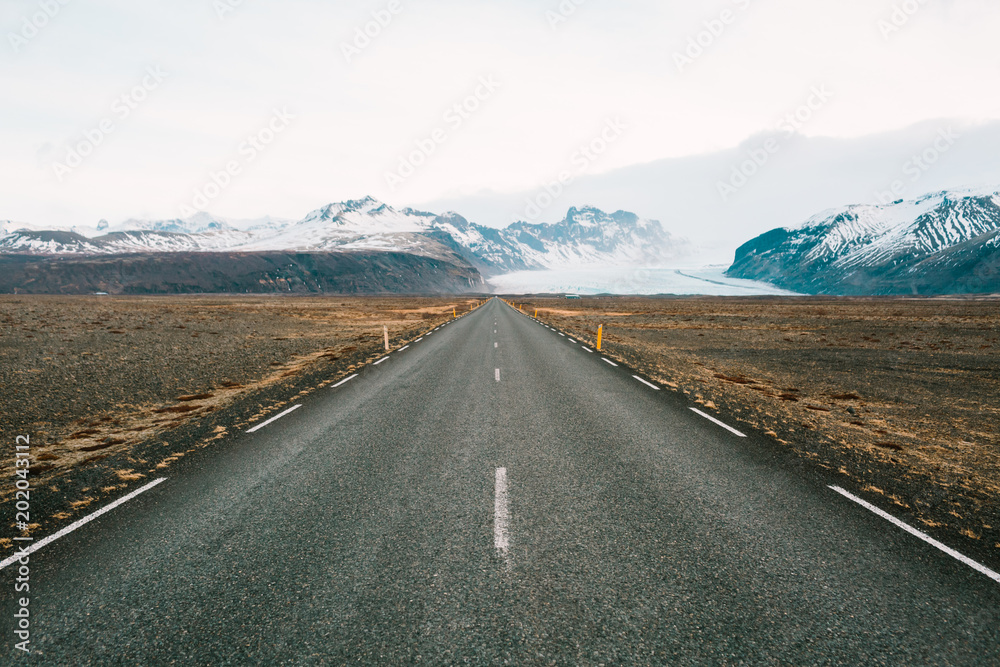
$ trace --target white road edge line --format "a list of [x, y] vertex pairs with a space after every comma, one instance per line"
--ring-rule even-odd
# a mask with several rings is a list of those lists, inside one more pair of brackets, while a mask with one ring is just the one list
[[331, 386], [331, 388], [338, 388], [360, 376], [358, 374], [354, 374], [350, 376]]
[[406, 350], [409, 349], [410, 346], [408, 345], [401, 348], [396, 352], [401, 352]]
[[47, 545], [72, 532], [97, 518], [165, 481], [168, 478], [159, 478], [134, 491], [51, 535], [33, 544], [25, 550], [3, 560], [0, 564], [0, 570], [37, 551]]
[[661, 388], [647, 381], [639, 376], [633, 375], [634, 378], [640, 382], [653, 389], [659, 391], [661, 390]]
[[696, 408], [691, 407], [691, 410], [696, 413], [731, 432], [740, 437], [747, 437], [746, 435], [732, 427]]
[[593, 350], [584, 346], [584, 347], [581, 348], [583, 349], [589, 353], [593, 354], [594, 352]]
[[500, 556], [506, 556], [509, 548], [509, 514], [507, 480], [507, 468], [497, 468], [495, 474], [495, 495], [494, 518], [494, 545]]
[[373, 366], [376, 366], [388, 360], [390, 358], [387, 356], [379, 360], [375, 362], [374, 362]]
[[602, 360], [611, 365], [615, 367], [618, 367], [618, 364], [606, 358], [602, 357]]
[[302, 405], [300, 404], [292, 407], [256, 426], [246, 431], [246, 433], [253, 433], [261, 429], [287, 415], [302, 407]]
[[495, 376], [496, 382], [500, 382], [500, 369], [498, 368], [496, 369], [495, 370]]
[[424, 338], [422, 337], [413, 342], [416, 343], [418, 343], [424, 340]]
[[829, 488], [848, 499], [860, 505], [901, 529], [910, 534], [951, 556], [962, 563], [999, 583], [1000, 583], [1000, 574], [978, 563], [896, 518], [875, 506], [837, 486], [830, 486]]

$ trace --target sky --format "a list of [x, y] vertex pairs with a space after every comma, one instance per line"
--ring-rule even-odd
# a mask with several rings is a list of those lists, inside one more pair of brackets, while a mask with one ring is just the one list
[[[593, 203], [660, 219], [680, 234], [732, 247], [753, 232], [810, 214], [825, 206], [869, 200], [904, 173], [908, 156], [937, 148], [940, 159], [905, 186], [905, 195], [995, 178], [988, 153], [968, 137], [995, 139], [1000, 113], [1000, 51], [995, 45], [1000, 9], [995, 0], [721, 0], [717, 1], [569, 0], [487, 2], [435, 0], [352, 2], [236, 0], [8, 0], [0, 6], [0, 218], [54, 227], [138, 218], [175, 218], [203, 210], [228, 218], [284, 217], [297, 219], [323, 204], [371, 195], [392, 204], [442, 212], [445, 205], [483, 223], [502, 227], [517, 218], [555, 221], [571, 206]], [[732, 171], [756, 155], [758, 164], [747, 185]], [[886, 165], [858, 184], [857, 170], [868, 173], [873, 156]], [[794, 181], [799, 199], [790, 207], [779, 201]], [[690, 200], [683, 217], [676, 217], [676, 199]]]

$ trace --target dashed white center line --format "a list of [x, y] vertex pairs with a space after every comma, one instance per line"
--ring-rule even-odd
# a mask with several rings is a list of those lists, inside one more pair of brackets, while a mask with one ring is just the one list
[[837, 486], [830, 486], [829, 488], [872, 512], [912, 535], [951, 556], [964, 564], [997, 582], [1000, 583], [1000, 574], [978, 563], [918, 530], [899, 520], [873, 505]]
[[500, 382], [500, 369], [498, 368], [496, 369], [495, 370], [495, 378], [496, 382]]
[[165, 481], [167, 478], [159, 478], [134, 491], [51, 535], [37, 542], [0, 562], [0, 570], [37, 551], [47, 545], [85, 525], [104, 514], [112, 510]]
[[302, 407], [302, 405], [300, 404], [292, 407], [256, 426], [246, 431], [248, 433], [253, 433], [263, 428], [289, 414]]
[[634, 378], [640, 382], [655, 390], [660, 391], [660, 387], [657, 386], [636, 375], [633, 375]]
[[377, 366], [386, 361], [390, 358], [388, 356], [376, 361], [373, 365], [373, 366]]
[[407, 345], [399, 349], [397, 352], [401, 352], [407, 350], [411, 346]]
[[618, 367], [618, 364], [606, 358], [602, 357], [602, 360], [607, 363], [611, 365], [611, 366]]
[[496, 341], [494, 344], [495, 349], [499, 348], [498, 347], [498, 343]]
[[331, 388], [338, 388], [358, 377], [358, 374], [354, 374], [350, 376], [331, 386]]
[[499, 556], [506, 557], [509, 547], [509, 507], [507, 483], [507, 468], [497, 468], [495, 475], [494, 535], [494, 543]]
[[691, 410], [696, 413], [731, 432], [740, 437], [747, 437], [746, 435], [721, 421], [698, 409], [692, 407]]

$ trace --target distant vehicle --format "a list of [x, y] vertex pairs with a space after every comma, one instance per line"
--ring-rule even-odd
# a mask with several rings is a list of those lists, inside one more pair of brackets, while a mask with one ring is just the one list
[[581, 299], [582, 297], [578, 295], [568, 294], [567, 294], [565, 298], [568, 299]]
[[106, 292], [95, 292], [94, 295], [108, 295], [108, 293]]

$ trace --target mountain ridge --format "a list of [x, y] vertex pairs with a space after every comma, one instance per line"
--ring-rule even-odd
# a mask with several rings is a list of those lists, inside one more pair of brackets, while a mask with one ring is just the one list
[[1000, 290], [997, 270], [1000, 266], [1000, 188], [937, 191], [912, 200], [898, 200], [889, 204], [865, 204], [829, 209], [810, 218], [798, 227], [773, 229], [743, 244], [726, 274], [735, 278], [762, 280], [786, 289], [814, 294], [875, 295], [978, 293]]
[[555, 223], [515, 223], [502, 230], [473, 223], [454, 211], [438, 214], [408, 208], [396, 209], [371, 197], [324, 205], [296, 221], [268, 218], [236, 222], [201, 212], [186, 219], [144, 221], [132, 219], [116, 226], [74, 227], [68, 230], [46, 230], [30, 226], [19, 229], [6, 228], [0, 239], [0, 253], [36, 255], [108, 255], [150, 252], [261, 252], [387, 251], [411, 253], [438, 259], [449, 259], [457, 254], [485, 275], [524, 270], [575, 267], [583, 265], [661, 265], [686, 252], [687, 242], [676, 239], [658, 222], [621, 210], [608, 214], [592, 206], [570, 208], [565, 219]]

